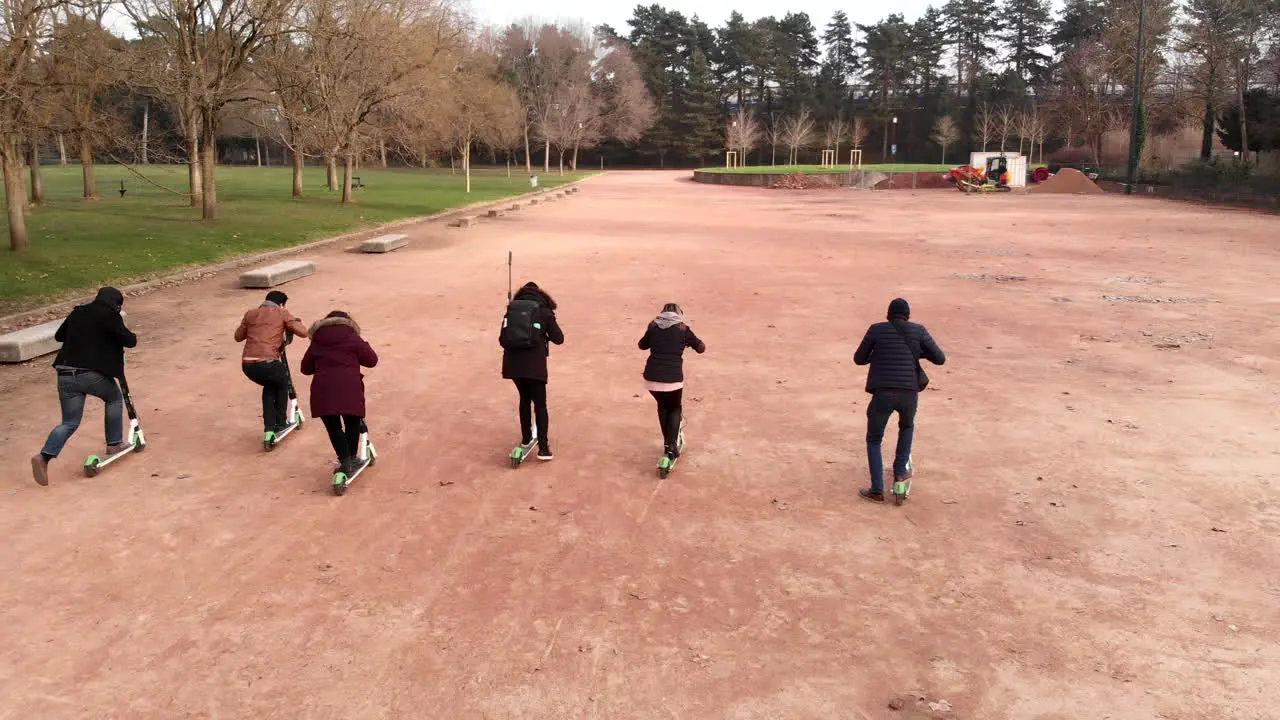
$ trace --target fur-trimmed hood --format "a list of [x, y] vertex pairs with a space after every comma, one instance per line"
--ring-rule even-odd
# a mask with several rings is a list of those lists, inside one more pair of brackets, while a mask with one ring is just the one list
[[309, 329], [309, 336], [315, 338], [316, 332], [322, 328], [332, 326], [346, 326], [351, 328], [358, 335], [362, 334], [359, 326], [352, 318], [338, 317], [327, 317], [314, 322]]

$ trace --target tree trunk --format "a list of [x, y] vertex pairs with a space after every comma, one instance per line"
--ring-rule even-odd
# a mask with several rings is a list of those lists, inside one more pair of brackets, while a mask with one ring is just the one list
[[304, 196], [303, 185], [303, 170], [305, 157], [300, 153], [294, 150], [293, 154], [292, 183], [292, 197], [299, 198]]
[[578, 160], [579, 146], [577, 142], [575, 142], [572, 155], [571, 163], [570, 167], [572, 171], [576, 171]]
[[148, 146], [149, 136], [149, 100], [144, 106], [144, 113], [142, 129], [141, 144], [141, 151], [140, 160], [142, 165], [149, 164]]
[[38, 141], [33, 140], [30, 147], [30, 159], [29, 163], [30, 173], [30, 177], [31, 203], [35, 205], [43, 205], [45, 201], [45, 191], [40, 162]]
[[81, 134], [80, 149], [82, 166], [83, 188], [83, 199], [97, 199], [96, 191], [92, 149], [92, 143], [87, 134]]
[[564, 159], [565, 151], [562, 147], [558, 152], [559, 170], [559, 174], [562, 175], [564, 174]]
[[58, 133], [57, 137], [60, 159], [60, 166], [66, 168], [68, 164], [67, 156], [64, 137], [62, 133]]
[[468, 139], [464, 144], [463, 149], [463, 159], [465, 177], [466, 191], [469, 195], [471, 191], [470, 158], [471, 150], [471, 140]]
[[352, 180], [354, 160], [352, 152], [348, 151], [344, 156], [344, 174], [342, 186], [342, 190], [341, 203], [347, 204], [352, 202]]
[[387, 141], [380, 138], [378, 138], [378, 154], [382, 156], [382, 167], [387, 167]]
[[531, 153], [529, 131], [529, 124], [526, 116], [523, 126], [526, 172], [528, 175], [532, 175]]
[[1202, 138], [1200, 154], [1201, 161], [1208, 161], [1211, 159], [1214, 134], [1216, 122], [1215, 110], [1212, 100], [1208, 100], [1205, 105], [1205, 111], [1202, 126]]
[[940, 163], [945, 165], [946, 161], [946, 145], [944, 144], [940, 147], [942, 147], [942, 157]]
[[191, 207], [202, 207], [203, 201], [203, 175], [201, 164], [200, 146], [198, 132], [193, 137], [188, 139], [188, 145], [187, 149], [189, 174], [189, 188], [191, 196]]
[[510, 178], [511, 176], [511, 160], [509, 151], [506, 155], [506, 159], [507, 177]]
[[205, 111], [203, 119], [203, 135], [206, 139], [203, 149], [202, 178], [203, 182], [202, 203], [202, 219], [208, 221], [216, 220], [217, 214], [216, 166], [217, 162], [216, 119], [213, 111]]
[[1239, 108], [1239, 121], [1241, 141], [1241, 160], [1246, 166], [1249, 162], [1249, 146], [1244, 89], [1246, 81], [1246, 64], [1242, 61], [1239, 67], [1237, 79], [1237, 100]]
[[0, 166], [3, 172], [3, 180], [5, 188], [11, 251], [22, 251], [28, 248], [28, 235], [24, 215], [27, 202], [21, 176], [22, 161], [15, 144], [9, 137], [0, 142]]
[[259, 135], [255, 132], [255, 158], [257, 167], [262, 167], [262, 148]]
[[428, 147], [424, 146], [422, 154], [421, 165], [422, 168], [427, 168], [429, 161], [428, 161], [430, 153]]
[[338, 187], [336, 161], [332, 153], [326, 155], [326, 165], [327, 185], [329, 191], [337, 191]]
[[[882, 142], [882, 162], [888, 162], [890, 125], [890, 121], [888, 117], [886, 117]], [[985, 140], [984, 142], [984, 151], [985, 149]]]
[[544, 174], [549, 174], [550, 143], [548, 139], [544, 141]]

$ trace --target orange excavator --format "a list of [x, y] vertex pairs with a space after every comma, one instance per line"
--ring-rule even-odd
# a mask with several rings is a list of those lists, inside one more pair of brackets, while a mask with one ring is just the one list
[[992, 157], [987, 159], [986, 167], [978, 167], [967, 165], [950, 170], [948, 179], [961, 191], [966, 193], [975, 192], [1007, 192], [1012, 190], [1009, 183], [1010, 175], [1007, 158], [1001, 157]]

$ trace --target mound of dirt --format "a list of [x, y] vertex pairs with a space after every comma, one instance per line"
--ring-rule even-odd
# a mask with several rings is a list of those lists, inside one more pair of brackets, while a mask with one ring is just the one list
[[1087, 176], [1075, 168], [1063, 168], [1047, 180], [1029, 188], [1029, 192], [1038, 193], [1081, 194], [1100, 194], [1105, 192]]
[[839, 187], [838, 178], [802, 174], [798, 173], [791, 173], [772, 183], [771, 188], [796, 190]]

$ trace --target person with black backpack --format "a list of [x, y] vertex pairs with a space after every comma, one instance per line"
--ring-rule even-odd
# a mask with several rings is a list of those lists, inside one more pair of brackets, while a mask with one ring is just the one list
[[519, 393], [519, 412], [522, 445], [528, 445], [533, 439], [533, 421], [535, 417], [537, 425], [538, 459], [547, 461], [553, 458], [549, 442], [546, 390], [548, 374], [549, 343], [564, 344], [564, 337], [555, 315], [557, 305], [550, 295], [533, 282], [528, 282], [517, 291], [507, 307], [499, 337], [499, 343], [503, 350], [502, 377], [513, 381]]
[[646, 387], [655, 399], [666, 455], [673, 460], [679, 457], [677, 442], [682, 414], [682, 394], [684, 385], [683, 354], [685, 348], [691, 348], [700, 355], [706, 351], [705, 345], [684, 321], [682, 310], [677, 303], [667, 303], [654, 320], [650, 322], [638, 344], [639, 349], [650, 351], [643, 373]]
[[899, 501], [905, 500], [907, 490], [902, 489], [912, 476], [911, 452], [919, 394], [928, 385], [928, 378], [918, 361], [922, 357], [937, 365], [945, 364], [945, 355], [923, 325], [909, 322], [910, 308], [906, 299], [896, 298], [889, 304], [886, 322], [877, 323], [870, 326], [855, 353], [855, 365], [870, 365], [865, 389], [872, 397], [867, 408], [868, 423], [866, 437], [871, 484], [869, 489], [860, 489], [860, 496], [874, 502], [884, 502], [884, 474], [881, 445], [889, 418], [896, 411], [899, 417], [899, 432], [894, 462], [895, 494]]

